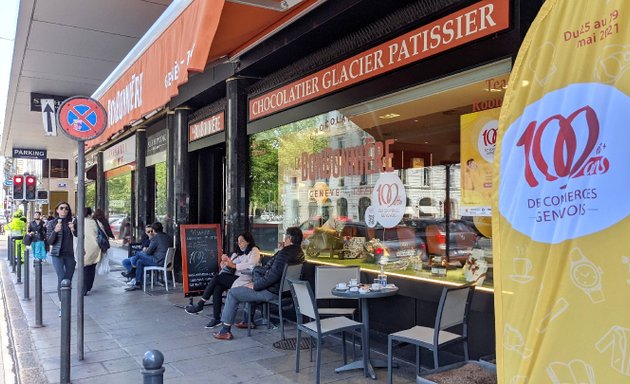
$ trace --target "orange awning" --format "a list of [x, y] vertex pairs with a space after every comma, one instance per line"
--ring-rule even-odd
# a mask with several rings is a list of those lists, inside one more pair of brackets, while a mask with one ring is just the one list
[[[108, 112], [108, 125], [104, 133], [98, 138], [87, 142], [89, 148], [105, 142], [113, 135], [132, 123], [163, 107], [173, 97], [178, 94], [178, 87], [188, 81], [189, 72], [202, 72], [207, 64], [223, 57], [230, 58], [235, 54], [239, 54], [268, 37], [275, 31], [299, 17], [324, 0], [305, 0], [285, 12], [224, 0], [189, 0], [190, 2], [156, 38], [146, 44], [145, 36], [93, 96], [98, 99]], [[129, 57], [137, 51], [135, 61], [129, 63]], [[182, 6], [185, 0], [171, 6]], [[280, 5], [282, 0], [269, 0]], [[165, 21], [158, 19], [157, 24]]]

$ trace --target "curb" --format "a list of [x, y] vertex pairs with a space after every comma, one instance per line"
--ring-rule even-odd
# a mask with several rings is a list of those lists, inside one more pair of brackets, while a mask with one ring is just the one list
[[17, 384], [26, 383], [32, 384], [49, 383], [40, 362], [31, 336], [31, 331], [21, 306], [19, 297], [14, 285], [8, 282], [13, 282], [13, 278], [7, 267], [6, 258], [2, 260], [0, 268], [2, 296], [4, 297], [4, 301], [5, 311], [7, 315], [7, 324], [10, 350], [13, 356], [14, 368]]

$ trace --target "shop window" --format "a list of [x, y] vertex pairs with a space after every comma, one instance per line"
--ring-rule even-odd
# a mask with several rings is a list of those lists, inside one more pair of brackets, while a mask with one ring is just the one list
[[310, 218], [316, 216], [317, 216], [318, 212], [317, 211], [318, 206], [317, 205], [315, 202], [309, 202], [308, 209], [308, 217]]
[[42, 164], [43, 165], [42, 170], [44, 177], [59, 178], [69, 178], [69, 161], [66, 159], [48, 159], [50, 160], [43, 161]]
[[96, 207], [96, 183], [94, 182], [90, 182], [92, 183], [87, 183], [85, 189], [85, 203], [87, 207], [95, 208], [99, 208], [101, 207]]
[[347, 199], [343, 198], [339, 198], [337, 201], [337, 208], [338, 216], [341, 217], [347, 218], [348, 216], [348, 208]]
[[[305, 240], [303, 247], [307, 258], [328, 263], [344, 258], [343, 265], [356, 264], [366, 269], [379, 270], [379, 263], [404, 275], [431, 278], [431, 265], [434, 259], [444, 258], [450, 265], [446, 279], [464, 284], [469, 270], [462, 268], [473, 253], [485, 257], [486, 265], [492, 265], [492, 243], [488, 217], [492, 184], [492, 144], [479, 139], [481, 132], [498, 119], [498, 109], [484, 111], [482, 106], [500, 106], [506, 88], [500, 84], [507, 84], [509, 65], [502, 62], [471, 70], [426, 84], [414, 85], [403, 91], [271, 129], [251, 136], [251, 171], [250, 212], [256, 212], [254, 223], [265, 221], [279, 238], [288, 225], [298, 225], [303, 229]], [[403, 219], [396, 225], [384, 229], [379, 222], [369, 227], [366, 222], [366, 210], [376, 202], [372, 197], [376, 183], [383, 173], [395, 173], [402, 181], [406, 195]], [[285, 220], [276, 220], [284, 213]]]
[[359, 221], [365, 222], [365, 212], [370, 205], [371, 205], [371, 201], [368, 197], [363, 197], [359, 199], [359, 207], [358, 205], [359, 210], [358, 215], [359, 213]]
[[163, 224], [164, 228], [168, 228], [169, 220], [167, 213], [167, 195], [168, 189], [167, 170], [167, 166], [166, 162], [163, 162], [155, 164], [155, 200], [154, 215], [155, 219]]

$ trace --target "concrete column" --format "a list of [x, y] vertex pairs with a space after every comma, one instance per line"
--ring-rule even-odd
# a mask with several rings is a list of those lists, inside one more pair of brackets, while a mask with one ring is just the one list
[[235, 237], [238, 233], [248, 230], [250, 225], [248, 215], [249, 189], [249, 142], [247, 134], [247, 96], [246, 87], [250, 80], [234, 77], [227, 80], [226, 96], [228, 101], [226, 115], [226, 192], [225, 197], [226, 201], [224, 239], [228, 255], [234, 251]]
[[147, 142], [146, 129], [143, 127], [139, 127], [136, 132], [136, 167], [133, 187], [135, 195], [135, 217], [133, 218], [135, 239], [141, 239], [147, 220], [147, 179], [146, 160]]
[[108, 213], [106, 210], [107, 205], [106, 188], [106, 184], [104, 167], [103, 152], [99, 151], [96, 155], [97, 168], [96, 185], [96, 207], [104, 210], [106, 214]]
[[188, 147], [188, 117], [189, 111], [185, 108], [178, 108], [174, 112], [167, 115], [167, 128], [169, 132], [167, 168], [168, 188], [168, 214], [170, 219], [167, 224], [167, 232], [173, 236], [173, 242], [177, 250], [175, 258], [175, 267], [178, 274], [181, 270], [181, 246], [179, 232], [179, 225], [189, 223], [190, 213], [190, 180], [188, 158], [189, 160]]

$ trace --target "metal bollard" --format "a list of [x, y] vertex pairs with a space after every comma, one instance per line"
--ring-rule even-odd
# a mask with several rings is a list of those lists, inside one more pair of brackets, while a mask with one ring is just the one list
[[70, 345], [71, 341], [71, 280], [65, 278], [61, 283], [61, 324], [60, 377], [60, 384], [69, 384], [70, 382], [71, 363], [70, 359], [71, 355]]
[[26, 301], [30, 300], [30, 274], [29, 261], [30, 247], [26, 247], [24, 254], [24, 295], [23, 300], [27, 300]]
[[11, 241], [10, 242], [11, 246], [10, 259], [11, 270], [14, 274], [16, 271], [15, 254], [16, 250], [16, 246], [15, 242], [16, 238], [15, 237], [11, 237]]
[[17, 244], [17, 256], [15, 257], [16, 269], [17, 280], [16, 284], [22, 284], [22, 265], [21, 258], [22, 244]]
[[12, 244], [13, 240], [12, 236], [8, 236], [8, 245], [7, 262], [8, 260], [11, 266], [13, 264], [12, 259], [11, 254], [12, 256]]
[[42, 291], [42, 261], [38, 259], [34, 259], [35, 279], [35, 312], [36, 322], [35, 327], [43, 327], [42, 306], [42, 298], [43, 300]]
[[166, 369], [162, 366], [164, 361], [164, 355], [158, 350], [149, 350], [144, 354], [143, 361], [143, 365], [144, 369], [142, 370], [143, 380], [143, 384], [163, 384], [163, 374]]

